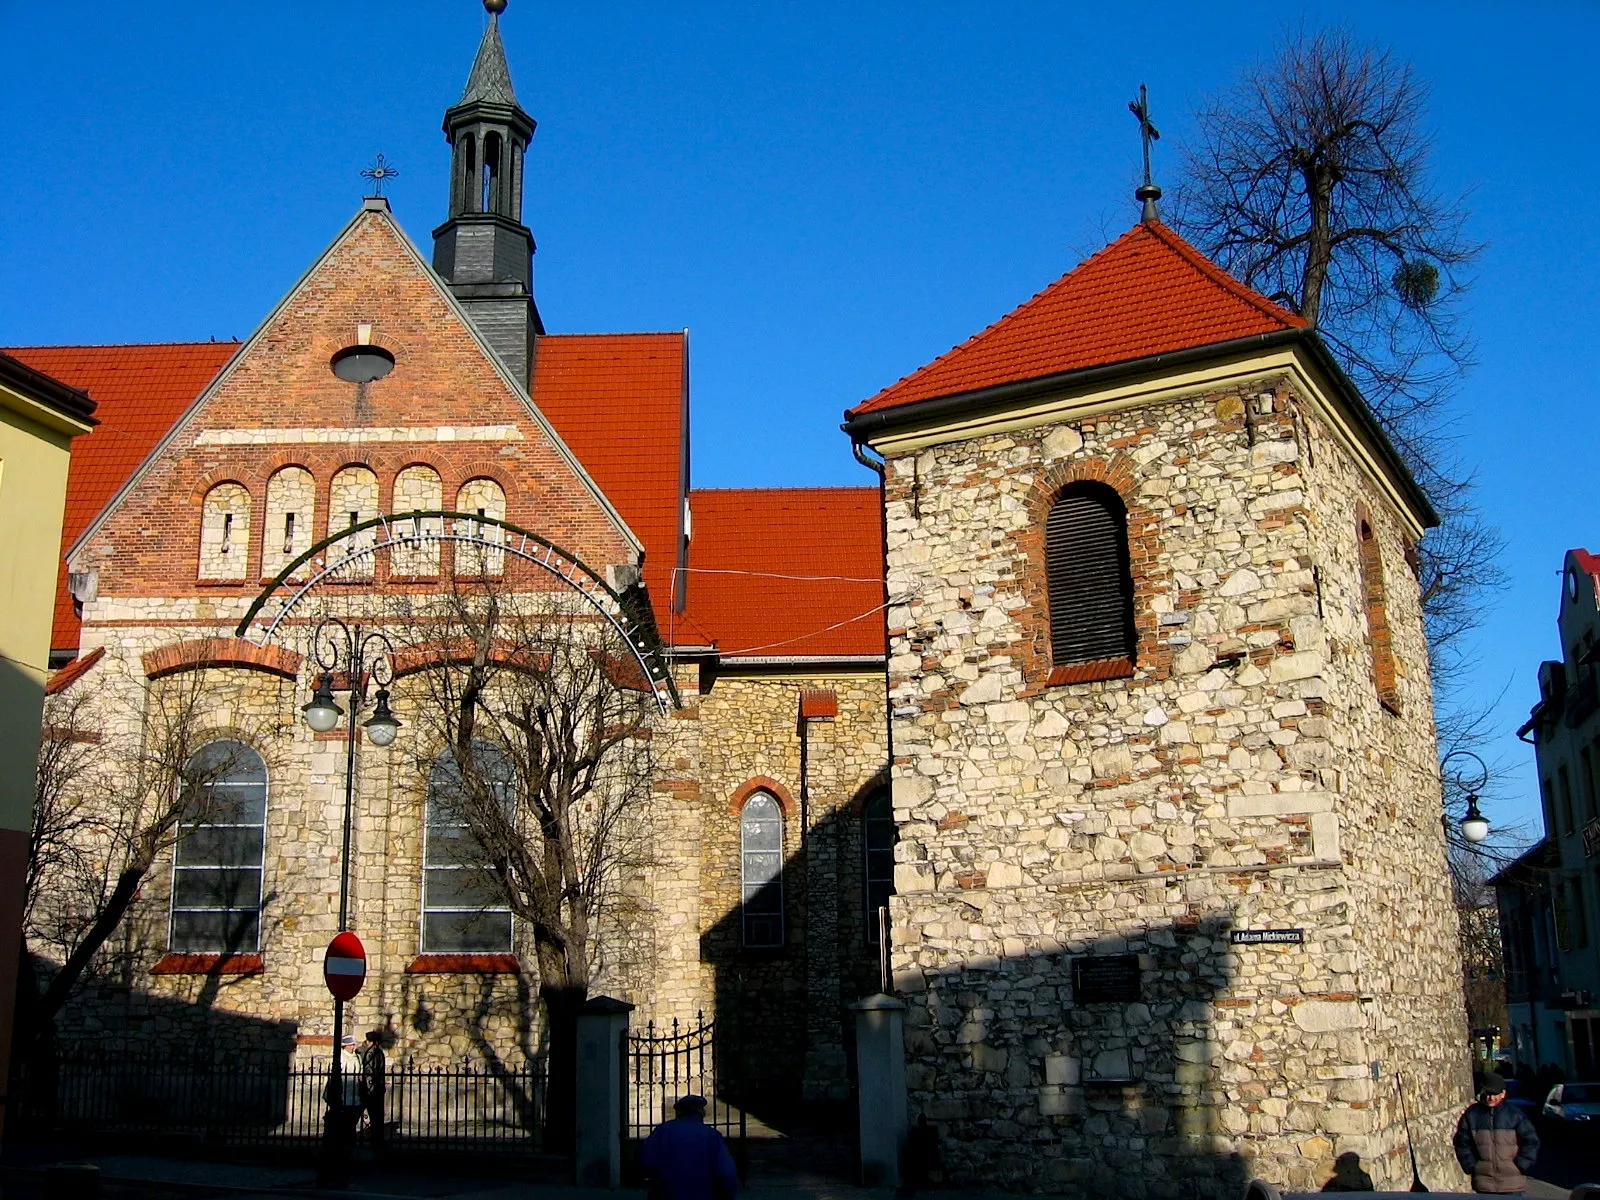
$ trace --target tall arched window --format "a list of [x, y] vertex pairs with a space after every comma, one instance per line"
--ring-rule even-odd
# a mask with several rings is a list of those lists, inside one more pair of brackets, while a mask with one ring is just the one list
[[[431, 540], [395, 545], [391, 552], [391, 570], [396, 575], [416, 577], [437, 576], [440, 568], [440, 544], [437, 538], [441, 530], [441, 520], [437, 516], [398, 521], [395, 526], [395, 535], [424, 537]], [[412, 465], [400, 471], [395, 480], [392, 510], [397, 517], [407, 512], [438, 511], [442, 506], [442, 484], [438, 472], [426, 465]]]
[[[327, 529], [329, 536], [379, 516], [379, 494], [377, 476], [367, 466], [353, 465], [339, 470], [331, 480]], [[329, 556], [335, 559], [376, 545], [376, 528], [366, 530], [328, 549]], [[338, 579], [370, 579], [373, 574], [373, 556], [369, 554], [349, 564], [338, 573]]]
[[766, 791], [756, 791], [745, 803], [741, 811], [741, 846], [743, 945], [752, 948], [775, 948], [784, 945], [784, 910], [782, 883], [784, 832], [782, 810], [776, 798]]
[[223, 952], [252, 953], [258, 951], [267, 788], [267, 773], [261, 757], [247, 745], [233, 740], [219, 740], [202, 747], [190, 760], [185, 771], [187, 796], [174, 857], [170, 917], [169, 945], [173, 952]]
[[[490, 855], [473, 831], [472, 803], [453, 752], [445, 752], [430, 771], [426, 803], [421, 944], [422, 953], [506, 953], [512, 951], [512, 915], [501, 884], [490, 864]], [[516, 778], [513, 764], [500, 748], [484, 741], [473, 744], [477, 775], [485, 782], [508, 815], [515, 815]]]
[[237, 482], [219, 483], [210, 489], [203, 502], [198, 577], [204, 580], [230, 581], [246, 579], [252, 502], [248, 490]]
[[464, 135], [460, 161], [463, 167], [459, 184], [461, 190], [459, 210], [468, 212], [473, 211], [477, 199], [478, 183], [478, 172], [475, 136], [470, 133]]
[[894, 893], [894, 849], [897, 839], [897, 833], [890, 794], [887, 789], [880, 789], [871, 796], [864, 807], [862, 832], [864, 857], [863, 868], [866, 940], [869, 945], [878, 945], [880, 930], [880, 910], [888, 907], [889, 899]]
[[[505, 492], [496, 481], [486, 478], [477, 478], [468, 481], [459, 489], [455, 511], [504, 521], [506, 514]], [[474, 543], [458, 542], [456, 546], [456, 572], [463, 575], [499, 575], [503, 567], [504, 552], [491, 546], [487, 547]], [[500, 544], [504, 530], [497, 526], [464, 519], [458, 523], [457, 534], [477, 537], [488, 543]]]
[[315, 482], [311, 473], [303, 467], [287, 466], [274, 473], [267, 484], [262, 557], [262, 575], [275, 576], [312, 545], [315, 498]]
[[1399, 714], [1401, 710], [1391, 632], [1387, 621], [1385, 586], [1381, 552], [1371, 523], [1365, 512], [1357, 511], [1357, 522], [1359, 563], [1363, 606], [1367, 626], [1369, 651], [1376, 691], [1381, 704], [1392, 713]]
[[1072, 484], [1061, 493], [1048, 514], [1045, 536], [1052, 657], [1054, 667], [1114, 660], [1133, 660], [1136, 645], [1126, 509], [1116, 491], [1101, 483], [1085, 482]]
[[501, 139], [498, 133], [492, 132], [485, 137], [483, 149], [482, 194], [481, 210], [485, 212], [501, 212], [499, 193], [501, 182]]

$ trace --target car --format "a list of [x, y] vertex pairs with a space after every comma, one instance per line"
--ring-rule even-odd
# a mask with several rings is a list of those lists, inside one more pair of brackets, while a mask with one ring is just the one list
[[1551, 1089], [1542, 1108], [1542, 1119], [1549, 1131], [1558, 1137], [1600, 1131], [1600, 1083], [1592, 1082], [1561, 1083]]

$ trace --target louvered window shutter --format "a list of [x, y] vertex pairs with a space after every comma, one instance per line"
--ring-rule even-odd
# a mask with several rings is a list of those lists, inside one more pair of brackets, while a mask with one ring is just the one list
[[1047, 517], [1046, 551], [1053, 663], [1058, 666], [1133, 656], [1135, 644], [1125, 508], [1110, 489], [1096, 486], [1071, 489], [1059, 498]]

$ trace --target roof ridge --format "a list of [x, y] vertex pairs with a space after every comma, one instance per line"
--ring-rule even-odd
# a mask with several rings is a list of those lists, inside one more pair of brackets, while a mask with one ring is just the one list
[[692, 487], [689, 493], [710, 492], [752, 492], [773, 493], [839, 491], [870, 493], [876, 493], [878, 489], [875, 485], [837, 485], [818, 484], [814, 485], [772, 486], [741, 486], [735, 485], [712, 487]]
[[551, 338], [590, 338], [613, 337], [681, 337], [685, 335], [686, 329], [676, 330], [643, 330], [606, 332], [596, 331], [549, 333], [539, 335], [541, 340]]
[[1210, 259], [1174, 230], [1158, 220], [1144, 226], [1214, 283], [1230, 294], [1256, 308], [1265, 315], [1285, 322], [1296, 327], [1306, 327], [1309, 323], [1300, 315], [1268, 298], [1235, 277]]
[[237, 339], [213, 340], [98, 343], [84, 343], [15, 345], [0, 347], [0, 352], [13, 353], [20, 351], [53, 350], [132, 349], [138, 348], [219, 346], [228, 345], [238, 346], [243, 343]]

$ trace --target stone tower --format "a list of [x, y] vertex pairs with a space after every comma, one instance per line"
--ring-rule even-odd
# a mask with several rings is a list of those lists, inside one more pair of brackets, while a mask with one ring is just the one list
[[1435, 1187], [1460, 1186], [1447, 1135], [1469, 1086], [1456, 925], [1448, 887], [1427, 653], [1415, 569], [1417, 541], [1437, 518], [1359, 396], [1305, 321], [1243, 287], [1152, 217], [975, 337], [851, 410], [845, 429], [884, 456], [894, 817], [899, 829], [892, 911], [895, 986], [907, 999], [907, 1076], [913, 1110], [942, 1132], [949, 1180], [1124, 1196], [1233, 1195], [1251, 1174], [1300, 1190], [1322, 1186], [1338, 1153], [1356, 1151], [1382, 1186], [1408, 1179], [1398, 1086], [1404, 1083], [1424, 1178]]
[[529, 382], [535, 337], [544, 332], [533, 294], [532, 256], [536, 247], [530, 229], [522, 223], [525, 153], [537, 125], [516, 101], [499, 29], [499, 15], [505, 6], [503, 0], [487, 0], [490, 17], [460, 102], [446, 111], [443, 128], [453, 151], [448, 220], [434, 231], [433, 267], [445, 280], [481, 334], [525, 388]]

